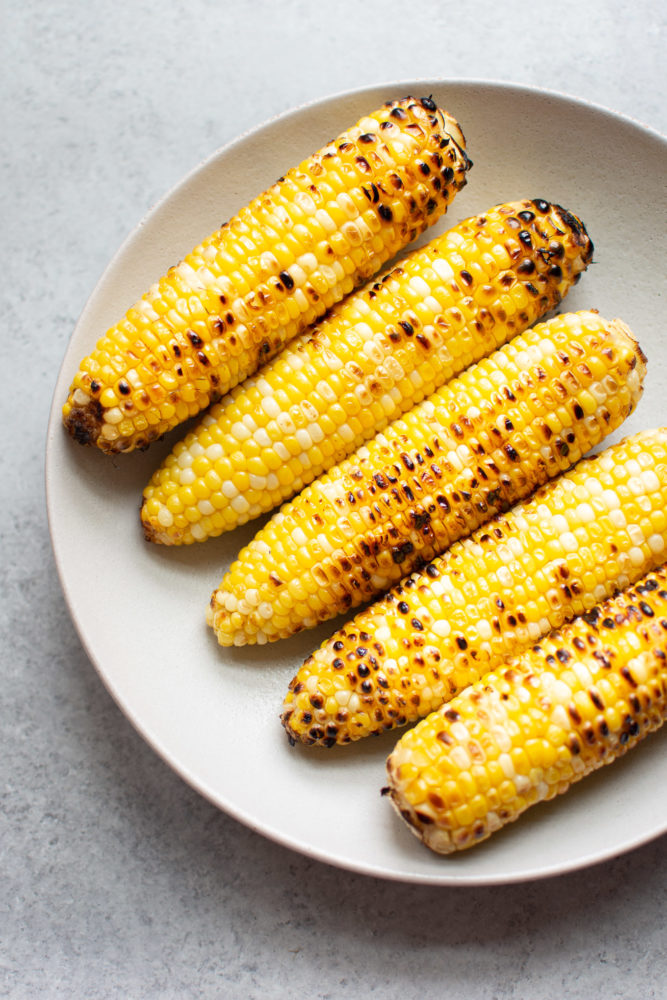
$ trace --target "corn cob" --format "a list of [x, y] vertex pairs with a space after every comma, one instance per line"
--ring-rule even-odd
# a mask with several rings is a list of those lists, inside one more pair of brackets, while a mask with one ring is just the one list
[[182, 544], [213, 537], [279, 505], [454, 376], [538, 320], [561, 299], [592, 258], [592, 245], [581, 222], [564, 209], [540, 200], [508, 203], [466, 220], [409, 257], [383, 278], [335, 308], [332, 314], [214, 407], [184, 441], [180, 441], [155, 473], [143, 494], [142, 519], [147, 539], [166, 544]]
[[391, 800], [412, 830], [430, 849], [445, 854], [471, 847], [514, 820], [535, 803], [553, 798], [593, 771], [615, 760], [667, 720], [667, 572], [664, 566], [627, 591], [597, 607], [519, 657], [500, 666], [402, 736], [387, 763]]
[[664, 561], [667, 538], [667, 428], [630, 436], [538, 490], [530, 500], [491, 520], [467, 539], [460, 541], [420, 572], [416, 572], [342, 628], [309, 657], [291, 683], [284, 705], [283, 720], [290, 738], [307, 744], [334, 745], [409, 723], [427, 715], [509, 657], [517, 655], [550, 631], [633, 583]]
[[211, 599], [209, 620], [223, 646], [283, 638], [369, 600], [482, 524], [570, 466], [621, 424], [640, 398], [645, 367], [640, 349], [620, 320], [608, 322], [591, 311], [559, 316], [530, 330], [447, 384], [281, 508], [240, 553]]
[[371, 277], [394, 255], [445, 212], [453, 195], [464, 185], [470, 163], [464, 151], [465, 141], [457, 122], [428, 99], [407, 99], [387, 103], [295, 168], [202, 243], [154, 285], [100, 341], [91, 356], [82, 360], [63, 410], [64, 425], [80, 443], [94, 443], [105, 452], [125, 451], [144, 446], [225, 394], [361, 282]]

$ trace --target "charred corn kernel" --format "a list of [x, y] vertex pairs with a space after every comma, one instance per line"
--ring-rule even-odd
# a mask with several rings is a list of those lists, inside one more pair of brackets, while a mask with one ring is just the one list
[[[208, 238], [154, 285], [81, 363], [63, 410], [64, 424], [77, 440], [113, 453], [143, 447], [187, 417], [195, 415], [257, 369], [286, 343], [382, 266], [444, 212], [456, 191], [463, 187], [470, 164], [459, 125], [429, 99], [407, 99], [386, 104], [299, 165]], [[117, 408], [133, 423], [132, 433], [121, 433], [120, 424], [108, 421], [108, 411]], [[150, 425], [134, 429], [134, 416], [143, 408]], [[170, 404], [164, 412], [158, 404]]]
[[[211, 600], [209, 618], [221, 644], [228, 645], [284, 638], [369, 600], [482, 524], [570, 466], [620, 425], [641, 397], [644, 357], [626, 326], [618, 320], [608, 322], [591, 311], [558, 316], [521, 335], [444, 386], [286, 504], [262, 528], [234, 562]], [[247, 587], [252, 586], [270, 606], [281, 595], [280, 624], [250, 608], [239, 614]], [[586, 417], [578, 399], [595, 391], [596, 411]], [[285, 593], [297, 595], [306, 604], [302, 613], [295, 600], [287, 603]], [[319, 538], [324, 534], [332, 548], [324, 552]]]
[[[490, 670], [537, 642], [542, 636], [628, 586], [664, 562], [667, 551], [667, 531], [655, 532], [651, 514], [667, 509], [667, 428], [636, 434], [586, 460], [537, 491], [528, 501], [493, 519], [428, 565], [422, 572], [416, 572], [334, 634], [304, 664], [292, 682], [284, 704], [283, 721], [291, 739], [332, 746], [423, 718]], [[323, 709], [319, 686], [322, 679], [333, 680], [336, 690], [350, 695], [345, 709], [330, 717]], [[622, 514], [623, 524], [613, 515]]]
[[667, 720], [667, 571], [664, 566], [623, 593], [594, 608], [520, 656], [494, 669], [401, 737], [387, 762], [390, 800], [413, 831], [431, 849], [444, 855], [474, 846], [539, 802], [552, 799], [593, 771], [615, 760]]
[[[142, 519], [147, 539], [165, 544], [182, 544], [216, 535], [277, 506], [453, 377], [532, 324], [558, 303], [591, 259], [592, 245], [581, 222], [558, 206], [526, 200], [503, 205], [469, 219], [410, 256], [386, 276], [338, 306], [328, 318], [216, 405], [184, 442], [179, 442], [154, 475], [144, 493]], [[200, 443], [206, 448], [206, 459], [225, 482], [231, 452], [235, 453], [232, 468], [250, 469], [267, 479], [246, 495], [248, 506], [241, 515], [230, 504], [211, 502], [224, 514], [224, 525], [217, 527], [207, 515], [195, 513], [196, 532], [182, 516], [165, 531], [158, 520], [167, 484], [184, 484], [181, 459]], [[509, 242], [514, 256], [494, 257], [489, 250]], [[522, 287], [528, 292], [525, 304], [518, 312], [513, 301]], [[584, 403], [595, 410], [597, 403], [590, 393]], [[296, 461], [287, 467], [284, 448]], [[269, 481], [269, 472], [279, 470], [276, 481]], [[216, 458], [208, 450], [217, 445]]]

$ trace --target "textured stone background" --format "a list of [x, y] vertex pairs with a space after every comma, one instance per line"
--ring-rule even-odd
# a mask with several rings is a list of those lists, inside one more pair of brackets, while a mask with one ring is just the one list
[[[665, 997], [666, 839], [609, 863], [539, 884], [455, 890], [386, 883], [334, 870], [268, 842], [201, 800], [145, 745], [106, 693], [78, 640], [63, 602], [49, 543], [43, 492], [44, 438], [53, 385], [68, 338], [89, 292], [120, 242], [155, 201], [201, 159], [237, 134], [290, 106], [363, 84], [418, 77], [485, 78], [539, 85], [604, 104], [665, 132], [665, 10], [659, 2], [472, 2], [462, 7], [424, 0], [412, 10], [396, 0], [353, 2], [165, 0], [149, 3], [4, 0], [1, 37], [2, 111], [2, 352], [6, 386], [1, 401], [3, 430], [0, 619], [2, 642], [2, 864], [0, 902], [0, 996], [49, 998], [292, 997], [327, 998], [455, 996], [473, 1000], [594, 996], [640, 1000]], [[103, 567], [82, 566], [107, 603]], [[631, 193], [632, 177], [619, 178], [619, 190]]]

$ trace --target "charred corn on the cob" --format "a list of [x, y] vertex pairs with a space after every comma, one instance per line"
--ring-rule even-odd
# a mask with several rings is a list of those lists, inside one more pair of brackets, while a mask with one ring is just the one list
[[446, 385], [282, 507], [241, 552], [210, 601], [209, 620], [223, 646], [283, 638], [360, 604], [434, 558], [448, 546], [570, 466], [621, 424], [640, 398], [644, 371], [643, 355], [627, 329], [619, 320], [608, 322], [592, 312], [561, 315], [526, 332]]
[[562, 208], [539, 200], [508, 203], [469, 219], [411, 255], [382, 279], [338, 306], [330, 316], [220, 402], [172, 452], [154, 474], [144, 493], [142, 519], [147, 539], [166, 544], [182, 544], [213, 537], [280, 504], [462, 370], [538, 320], [560, 300], [592, 258], [592, 245], [581, 222]]
[[305, 663], [291, 683], [284, 705], [283, 722], [291, 739], [329, 747], [423, 718], [491, 669], [538, 641], [540, 637], [634, 582], [664, 561], [667, 541], [667, 428], [637, 434], [580, 463], [567, 473], [538, 490], [530, 500], [491, 520], [467, 539], [460, 541], [420, 572], [416, 572], [334, 634]]
[[553, 798], [596, 769], [614, 761], [667, 719], [667, 571], [663, 567], [624, 593], [594, 609], [517, 658], [486, 675], [402, 737], [387, 762], [391, 800], [416, 835], [432, 850], [445, 854], [470, 847], [517, 818], [534, 803]]
[[155, 284], [99, 342], [92, 354], [81, 362], [63, 410], [64, 424], [81, 443], [94, 443], [105, 452], [118, 452], [144, 446], [223, 395], [380, 267], [444, 213], [454, 193], [464, 185], [469, 162], [461, 129], [451, 116], [439, 110], [431, 99], [390, 101], [292, 170], [207, 239]]

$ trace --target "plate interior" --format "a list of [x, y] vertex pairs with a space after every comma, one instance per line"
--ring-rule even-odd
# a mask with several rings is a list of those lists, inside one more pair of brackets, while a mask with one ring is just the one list
[[554, 875], [610, 857], [667, 831], [667, 762], [665, 732], [653, 736], [626, 758], [592, 776], [556, 802], [534, 808], [516, 824], [474, 850], [452, 858], [437, 858], [420, 845], [380, 796], [385, 759], [397, 737], [393, 733], [350, 747], [326, 751], [289, 747], [278, 719], [285, 687], [305, 656], [333, 631], [337, 621], [272, 646], [223, 651], [203, 622], [206, 602], [231, 560], [259, 527], [260, 520], [200, 546], [169, 550], [144, 543], [137, 517], [141, 491], [161, 459], [184, 432], [178, 429], [146, 452], [111, 458], [73, 444], [61, 428], [60, 411], [74, 370], [98, 338], [159, 275], [278, 176], [381, 102], [408, 94], [431, 95], [461, 121], [474, 167], [448, 215], [421, 242], [465, 217], [507, 200], [542, 197], [562, 204], [583, 219], [595, 244], [595, 261], [562, 308], [596, 308], [607, 317], [620, 316], [631, 326], [649, 360], [645, 392], [637, 411], [610, 440], [664, 422], [667, 373], [660, 306], [667, 249], [664, 227], [666, 147], [664, 139], [630, 120], [566, 97], [514, 86], [489, 83], [422, 81], [390, 84], [344, 94], [289, 112], [241, 137], [200, 165], [158, 204], [127, 239], [97, 285], [72, 336], [57, 383], [48, 434], [46, 474], [50, 528], [60, 576], [73, 619], [93, 663], [119, 705], [153, 747], [188, 783], [241, 822], [292, 848], [340, 867], [388, 878], [437, 884], [489, 884]]

